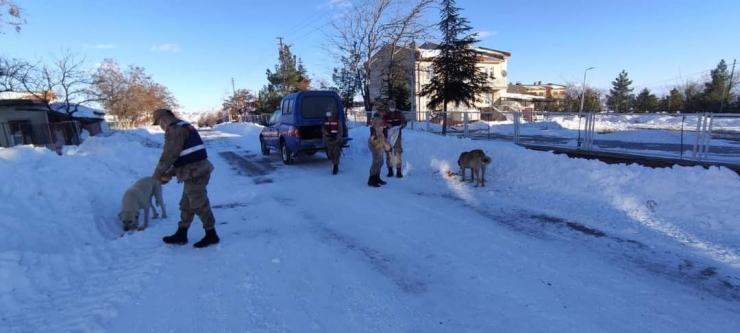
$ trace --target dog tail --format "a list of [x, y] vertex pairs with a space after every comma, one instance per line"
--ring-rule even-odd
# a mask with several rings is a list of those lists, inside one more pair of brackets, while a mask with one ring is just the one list
[[490, 164], [492, 161], [490, 157], [486, 156], [485, 155], [482, 159], [482, 162], [485, 164]]

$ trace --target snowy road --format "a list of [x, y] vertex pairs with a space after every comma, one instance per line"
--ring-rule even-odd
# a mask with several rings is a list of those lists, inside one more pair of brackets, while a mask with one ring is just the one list
[[[611, 331], [727, 331], [727, 318], [738, 317], [737, 292], [723, 294], [713, 281], [688, 282], [672, 269], [654, 269], [653, 265], [672, 265], [663, 258], [648, 258], [638, 244], [597, 237], [565, 227], [545, 226], [547, 217], [531, 218], [515, 206], [500, 206], [498, 212], [482, 213], [450, 195], [436, 195], [423, 184], [394, 179], [382, 190], [364, 187], [365, 168], [344, 172], [333, 178], [322, 155], [294, 166], [282, 167], [277, 156], [263, 158], [221, 138], [209, 143], [211, 151], [234, 152], [212, 158], [218, 169], [210, 191], [229, 193], [230, 189], [260, 186], [259, 195], [229, 206], [228, 196], [219, 196], [227, 205], [216, 212], [223, 244], [203, 252], [187, 247], [169, 249], [160, 272], [146, 284], [136, 302], [123, 308], [110, 326], [109, 332], [426, 332], [559, 331], [580, 332]], [[260, 166], [275, 166], [269, 182], [255, 181], [266, 174], [254, 171]], [[200, 237], [201, 231], [193, 227], [190, 238]], [[251, 163], [240, 162], [232, 156], [246, 156]], [[707, 305], [688, 308], [683, 304], [699, 302]], [[162, 233], [173, 227], [151, 230]]]
[[[286, 167], [275, 153], [263, 158], [254, 139], [203, 130], [216, 171], [208, 188], [222, 243], [203, 250], [163, 245], [160, 238], [175, 231], [181, 184], [170, 183], [163, 189], [170, 219], [156, 220], [148, 230], [119, 239], [115, 224], [84, 231], [94, 241], [96, 232], [109, 236], [104, 240], [40, 253], [36, 250], [0, 252], [0, 276], [13, 281], [13, 290], [0, 289], [1, 332], [567, 332], [735, 332], [740, 325], [740, 286], [737, 247], [720, 239], [702, 243], [700, 238], [677, 242], [658, 229], [637, 224], [621, 210], [593, 199], [556, 197], [522, 188], [507, 188], [492, 181], [483, 190], [435, 175], [413, 170], [403, 179], [391, 178], [383, 189], [366, 187], [368, 156], [346, 155], [336, 177], [322, 154]], [[101, 196], [120, 196], [114, 190], [91, 197], [97, 220], [113, 219], [118, 203], [102, 201]], [[616, 233], [593, 225], [631, 226], [635, 231]], [[197, 219], [189, 233], [191, 244], [204, 234]], [[694, 245], [717, 255], [711, 258], [688, 249]], [[150, 169], [151, 161], [130, 168]]]

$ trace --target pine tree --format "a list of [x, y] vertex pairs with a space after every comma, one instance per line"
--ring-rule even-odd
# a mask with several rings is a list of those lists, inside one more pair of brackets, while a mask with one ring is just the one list
[[[704, 83], [704, 89], [701, 103], [703, 108], [708, 111], [719, 111], [721, 104], [726, 92], [729, 81], [730, 75], [727, 64], [723, 58], [718, 64], [715, 69], [711, 70], [710, 75], [710, 81]], [[732, 100], [731, 97], [726, 100]]]
[[302, 60], [293, 55], [289, 45], [283, 45], [279, 50], [278, 63], [275, 67], [274, 72], [267, 68], [266, 73], [269, 86], [275, 91], [282, 96], [295, 92], [307, 90], [310, 84], [310, 80], [307, 75], [307, 71], [303, 65]]
[[457, 108], [462, 104], [471, 109], [479, 99], [480, 95], [491, 91], [485, 73], [476, 66], [478, 61], [476, 52], [472, 49], [472, 45], [478, 42], [474, 34], [470, 33], [471, 28], [467, 19], [460, 16], [460, 8], [455, 6], [455, 0], [441, 0], [441, 21], [437, 24], [442, 34], [442, 42], [435, 48], [441, 53], [433, 59], [431, 66], [435, 75], [428, 84], [423, 85], [420, 96], [430, 96], [427, 106], [431, 111], [442, 105], [444, 113], [442, 134], [446, 134], [447, 120], [447, 109], [448, 103], [453, 103]]
[[639, 112], [653, 112], [657, 111], [660, 106], [660, 103], [656, 95], [652, 94], [648, 88], [644, 88], [636, 98], [635, 103], [635, 109]]
[[632, 94], [633, 88], [630, 87], [633, 81], [629, 79], [626, 71], [622, 70], [616, 79], [612, 83], [613, 87], [610, 91], [610, 93], [607, 97], [607, 105], [608, 109], [617, 112], [629, 112], [634, 103], [633, 104], [634, 95]]
[[674, 113], [683, 110], [685, 101], [682, 93], [678, 88], [674, 87], [674, 88], [670, 90], [669, 94], [661, 98], [660, 106], [661, 110]]
[[341, 61], [342, 67], [333, 69], [332, 79], [343, 101], [345, 109], [351, 107], [354, 103], [354, 98], [360, 89], [359, 55], [353, 51], [349, 57], [342, 56]]

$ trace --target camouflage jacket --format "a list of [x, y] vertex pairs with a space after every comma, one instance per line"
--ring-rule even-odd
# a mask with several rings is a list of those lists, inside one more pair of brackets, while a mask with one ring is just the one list
[[374, 117], [370, 125], [372, 129], [371, 132], [372, 133], [371, 140], [378, 146], [382, 146], [385, 144], [386, 140], [384, 133], [384, 129], [387, 127], [384, 121], [381, 117]]
[[164, 146], [158, 163], [153, 174], [154, 179], [158, 179], [166, 173], [177, 176], [178, 183], [202, 176], [213, 171], [213, 166], [208, 159], [188, 164], [178, 168], [174, 168], [173, 164], [179, 156], [183, 148], [185, 141], [189, 134], [188, 130], [176, 124], [178, 120], [174, 120], [165, 130], [164, 141]]

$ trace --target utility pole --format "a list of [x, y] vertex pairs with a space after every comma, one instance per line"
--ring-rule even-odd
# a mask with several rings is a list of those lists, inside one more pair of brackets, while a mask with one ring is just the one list
[[285, 64], [284, 54], [283, 47], [284, 49], [283, 41], [283, 37], [278, 37], [279, 43], [279, 55], [281, 64], [280, 65], [280, 69], [283, 81], [282, 89], [282, 93], [284, 96], [286, 91], [286, 87]]
[[236, 94], [235, 87], [234, 79], [232, 76], [231, 80], [232, 88], [233, 95], [232, 93], [232, 99], [235, 104], [237, 114], [242, 115], [242, 112], [240, 107], [238, 98]]
[[734, 59], [730, 77], [727, 89], [723, 92], [723, 95], [719, 112], [722, 114], [726, 99], [728, 99], [730, 94], [733, 81], [736, 62], [736, 59]]

